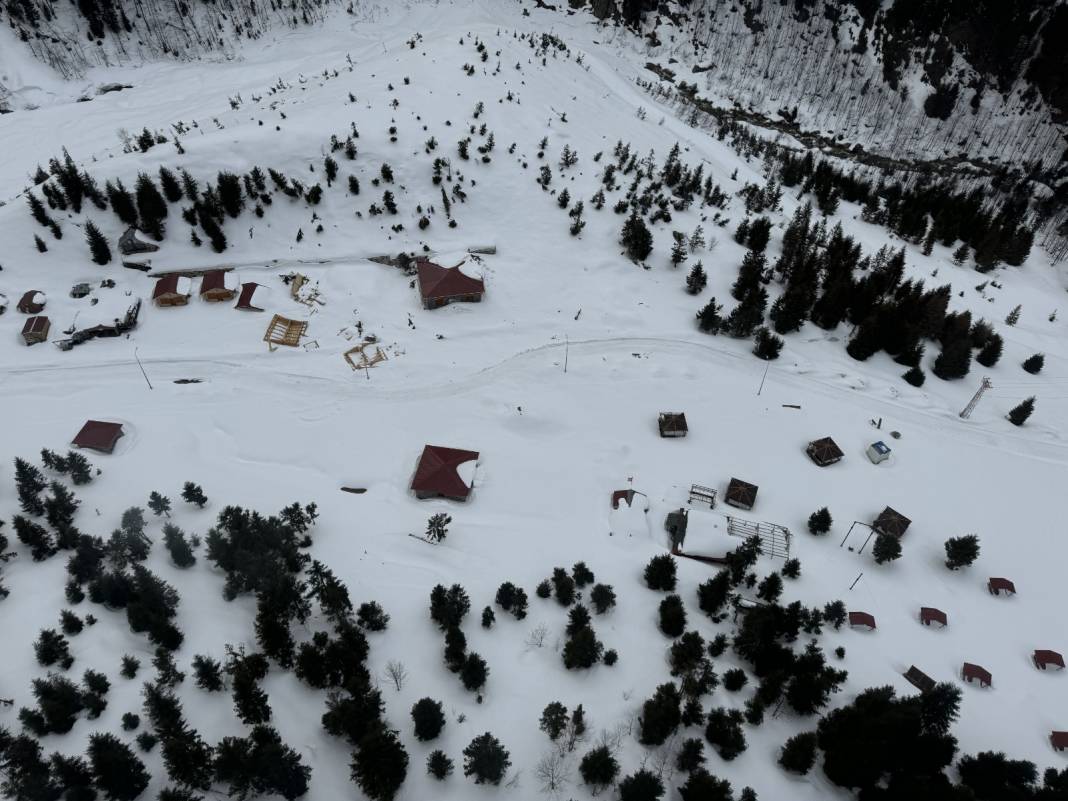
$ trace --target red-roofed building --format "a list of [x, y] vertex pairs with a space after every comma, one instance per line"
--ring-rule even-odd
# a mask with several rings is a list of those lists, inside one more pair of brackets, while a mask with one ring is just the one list
[[1068, 746], [1068, 731], [1052, 731], [1050, 737], [1050, 741], [1053, 748], [1059, 752], [1063, 752]]
[[253, 282], [242, 283], [240, 295], [234, 309], [259, 312], [265, 311], [264, 309], [251, 304], [257, 289], [260, 285]]
[[453, 302], [481, 302], [485, 291], [484, 283], [481, 279], [473, 278], [464, 274], [458, 267], [446, 268], [429, 261], [421, 260], [417, 262], [417, 273], [420, 292], [424, 308], [431, 309], [438, 308]]
[[1065, 663], [1063, 657], [1060, 653], [1050, 650], [1036, 649], [1033, 654], [1033, 660], [1035, 665], [1038, 669], [1045, 670], [1051, 665], [1060, 669], [1065, 669]]
[[[153, 292], [152, 299], [158, 307], [183, 306], [188, 303], [189, 295], [183, 286], [182, 277], [177, 274], [171, 274], [158, 279]], [[184, 283], [189, 283], [187, 278]]]
[[920, 614], [921, 623], [926, 626], [930, 626], [932, 622], [937, 622], [943, 627], [948, 626], [948, 619], [946, 614], [942, 611], [938, 609], [929, 607], [921, 607]]
[[964, 662], [962, 668], [962, 679], [966, 682], [978, 681], [981, 687], [988, 687], [992, 686], [992, 675], [984, 668], [976, 664]]
[[209, 302], [219, 302], [232, 300], [237, 292], [228, 286], [226, 280], [227, 271], [221, 270], [214, 270], [203, 275], [200, 287], [200, 297]]
[[94, 450], [105, 453], [112, 453], [118, 440], [124, 434], [122, 424], [118, 423], [88, 420], [71, 443], [75, 446]]
[[1001, 577], [993, 577], [988, 580], [988, 591], [992, 594], [997, 595], [1001, 595], [1002, 593], [1014, 595], [1016, 594], [1014, 583], [1009, 579]]
[[23, 294], [17, 305], [17, 310], [21, 313], [35, 315], [40, 313], [45, 307], [46, 299], [45, 295], [37, 290], [29, 290]]
[[466, 502], [472, 487], [462, 479], [458, 471], [458, 466], [478, 459], [479, 452], [428, 445], [424, 449], [417, 465], [411, 486], [412, 490], [419, 499], [444, 498]]
[[50, 328], [50, 321], [48, 317], [44, 316], [34, 316], [26, 319], [22, 332], [22, 336], [25, 344], [30, 345], [46, 341]]
[[869, 613], [863, 612], [848, 612], [848, 622], [851, 627], [856, 626], [864, 626], [872, 630], [876, 630], [876, 622], [874, 616]]

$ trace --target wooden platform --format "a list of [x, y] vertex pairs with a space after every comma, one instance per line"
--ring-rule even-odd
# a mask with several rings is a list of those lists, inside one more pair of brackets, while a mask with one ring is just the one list
[[298, 347], [300, 343], [300, 337], [304, 335], [307, 329], [308, 322], [292, 320], [277, 314], [271, 318], [263, 339], [270, 344]]

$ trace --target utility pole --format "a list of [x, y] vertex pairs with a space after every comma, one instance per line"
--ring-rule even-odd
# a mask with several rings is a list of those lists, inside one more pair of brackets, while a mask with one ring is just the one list
[[968, 419], [980, 400], [985, 391], [993, 387], [989, 377], [984, 377], [981, 382], [980, 386], [973, 397], [959, 415], [963, 419]]
[[565, 334], [565, 359], [563, 371], [565, 373], [567, 372], [569, 351], [569, 341], [568, 336], [569, 335]]
[[770, 360], [768, 360], [758, 389], [757, 396], [760, 396], [770, 367]]
[[138, 354], [138, 350], [139, 349], [135, 348], [134, 353], [135, 359], [143, 375], [150, 390], [154, 389], [153, 388], [140, 360]]

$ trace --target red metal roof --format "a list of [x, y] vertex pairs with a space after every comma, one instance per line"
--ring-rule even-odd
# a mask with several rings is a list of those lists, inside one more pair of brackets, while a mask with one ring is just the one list
[[862, 612], [848, 612], [848, 621], [850, 626], [864, 626], [874, 630], [876, 626], [875, 618], [870, 613]]
[[259, 284], [252, 282], [242, 283], [241, 292], [235, 307], [236, 309], [258, 311], [263, 311], [263, 309], [252, 305], [251, 301]]
[[992, 685], [992, 675], [984, 668], [976, 664], [964, 662], [962, 668], [962, 675], [965, 681], [978, 680], [981, 686], [988, 686]]
[[108, 453], [112, 452], [118, 439], [123, 435], [122, 424], [117, 423], [89, 420], [83, 426], [72, 442], [73, 446], [87, 448]]
[[459, 465], [478, 458], [479, 452], [428, 445], [424, 449], [418, 463], [412, 482], [411, 489], [418, 494], [440, 495], [451, 498], [466, 499], [471, 489], [460, 477], [457, 471]]
[[1061, 751], [1068, 747], [1068, 731], [1052, 731], [1050, 737], [1052, 747], [1059, 751]]
[[25, 323], [22, 331], [23, 335], [39, 333], [43, 333], [49, 328], [49, 318], [45, 316], [34, 316], [28, 318]]
[[200, 287], [200, 294], [202, 295], [209, 291], [218, 290], [227, 290], [225, 279], [226, 271], [220, 270], [214, 270], [203, 275]]
[[948, 619], [946, 614], [942, 611], [936, 608], [926, 607], [921, 607], [920, 614], [921, 622], [925, 625], [929, 625], [933, 622], [937, 622], [944, 626], [948, 625]]
[[1036, 666], [1044, 670], [1050, 665], [1054, 665], [1063, 669], [1065, 665], [1063, 657], [1060, 653], [1051, 650], [1037, 649], [1034, 651], [1033, 658]]
[[178, 284], [180, 276], [176, 273], [159, 278], [156, 284], [153, 293], [152, 299], [155, 300], [165, 295], [178, 294]]
[[44, 309], [45, 303], [41, 302], [35, 302], [35, 296], [39, 294], [39, 290], [28, 290], [21, 298], [17, 305], [17, 309], [20, 313], [29, 314], [36, 314]]
[[1002, 590], [1013, 594], [1017, 593], [1013, 582], [1006, 578], [1000, 577], [993, 577], [988, 580], [988, 587], [989, 591], [998, 595]]
[[483, 281], [466, 275], [460, 271], [459, 267], [445, 268], [432, 262], [420, 260], [417, 264], [418, 278], [421, 295], [424, 300], [436, 300], [472, 294], [483, 295], [485, 290]]

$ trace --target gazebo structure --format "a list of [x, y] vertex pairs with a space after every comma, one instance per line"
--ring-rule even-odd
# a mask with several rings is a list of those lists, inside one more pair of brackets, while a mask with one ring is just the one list
[[862, 626], [866, 627], [870, 630], [876, 630], [876, 622], [874, 616], [866, 612], [848, 612], [848, 622], [851, 627]]
[[485, 285], [481, 279], [471, 277], [463, 273], [458, 266], [446, 268], [426, 260], [418, 260], [417, 265], [417, 277], [423, 305], [425, 309], [434, 309], [455, 302], [481, 302], [485, 293]]
[[888, 506], [878, 516], [871, 526], [876, 533], [889, 535], [899, 538], [906, 532], [911, 522], [908, 518]]
[[824, 437], [810, 442], [806, 448], [806, 452], [813, 462], [822, 467], [833, 464], [841, 460], [844, 455], [842, 451], [832, 438], [828, 437]]
[[918, 668], [913, 665], [905, 672], [904, 677], [914, 686], [922, 692], [927, 692], [934, 688], [936, 683], [933, 679]]
[[920, 620], [923, 625], [928, 626], [935, 622], [939, 623], [943, 627], [948, 626], [948, 619], [946, 613], [938, 609], [930, 607], [921, 607], [920, 612]]
[[411, 485], [411, 489], [419, 499], [442, 498], [459, 501], [466, 501], [472, 488], [460, 475], [458, 471], [459, 466], [468, 462], [478, 460], [479, 452], [430, 445], [426, 445], [421, 455]]
[[962, 677], [965, 682], [970, 683], [974, 681], [978, 681], [980, 687], [988, 687], [992, 686], [992, 675], [984, 668], [976, 664], [964, 662], [962, 668]]
[[658, 421], [660, 436], [664, 438], [674, 438], [687, 436], [688, 428], [687, 421], [684, 413], [680, 412], [664, 412], [659, 414]]
[[112, 453], [119, 438], [124, 434], [122, 424], [118, 423], [89, 420], [83, 426], [71, 443], [76, 447], [85, 448], [104, 453]]
[[1041, 670], [1045, 670], [1050, 666], [1063, 670], [1065, 666], [1064, 658], [1060, 653], [1050, 650], [1036, 649], [1033, 653], [1032, 658], [1036, 668]]
[[24, 342], [27, 346], [46, 341], [50, 330], [50, 321], [48, 317], [38, 315], [26, 319], [22, 331], [22, 337]]
[[758, 491], [758, 486], [732, 477], [729, 483], [724, 499], [726, 503], [732, 506], [746, 510], [751, 510], [755, 502]]
[[1001, 594], [1012, 595], [1016, 595], [1016, 590], [1013, 582], [1007, 578], [997, 577], [992, 577], [988, 579], [988, 590], [991, 594], [1000, 596]]

